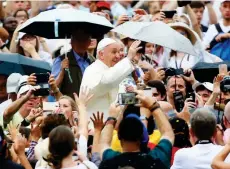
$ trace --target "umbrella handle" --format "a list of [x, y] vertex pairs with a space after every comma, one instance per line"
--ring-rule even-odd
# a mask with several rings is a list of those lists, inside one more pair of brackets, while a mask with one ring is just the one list
[[59, 35], [59, 34], [58, 31], [59, 33], [58, 27], [58, 23], [60, 20], [61, 19], [56, 19], [54, 23], [54, 29], [55, 37], [58, 37]]

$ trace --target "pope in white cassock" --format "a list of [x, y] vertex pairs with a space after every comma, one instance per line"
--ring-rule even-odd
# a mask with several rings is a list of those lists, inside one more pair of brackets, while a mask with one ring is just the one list
[[110, 105], [116, 101], [117, 96], [119, 88], [119, 85], [122, 81], [124, 79], [133, 72], [134, 68], [132, 61], [140, 47], [137, 47], [140, 45], [140, 41], [135, 41], [131, 46], [128, 53], [127, 57], [121, 60], [120, 53], [121, 44], [115, 40], [110, 38], [104, 38], [98, 43], [97, 52], [97, 59], [94, 63], [87, 67], [84, 73], [82, 81], [81, 87], [87, 87], [91, 90], [94, 95], [92, 99], [88, 102], [87, 106], [87, 110], [90, 118], [94, 112], [95, 113], [98, 111], [104, 113], [104, 117], [107, 118], [108, 116], [108, 112]]

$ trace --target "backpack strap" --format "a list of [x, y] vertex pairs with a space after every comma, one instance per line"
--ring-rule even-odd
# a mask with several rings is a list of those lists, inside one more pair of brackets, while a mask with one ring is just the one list
[[219, 32], [217, 33], [222, 33], [223, 31], [221, 28], [219, 23], [218, 23], [216, 25], [215, 23], [216, 30]]

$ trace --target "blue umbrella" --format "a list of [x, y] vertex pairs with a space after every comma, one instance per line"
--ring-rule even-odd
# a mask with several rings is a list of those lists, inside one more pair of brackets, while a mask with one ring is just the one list
[[29, 75], [33, 73], [44, 73], [51, 72], [51, 67], [48, 62], [37, 60], [32, 59], [19, 54], [0, 53], [0, 74], [9, 75], [12, 73], [19, 73], [23, 75]]

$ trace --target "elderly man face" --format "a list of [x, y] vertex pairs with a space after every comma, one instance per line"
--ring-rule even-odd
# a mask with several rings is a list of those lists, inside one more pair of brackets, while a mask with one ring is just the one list
[[105, 47], [103, 50], [99, 51], [99, 59], [103, 62], [109, 67], [113, 67], [114, 65], [120, 61], [120, 56], [121, 58], [120, 51], [121, 45], [117, 42], [115, 43], [113, 43]]

